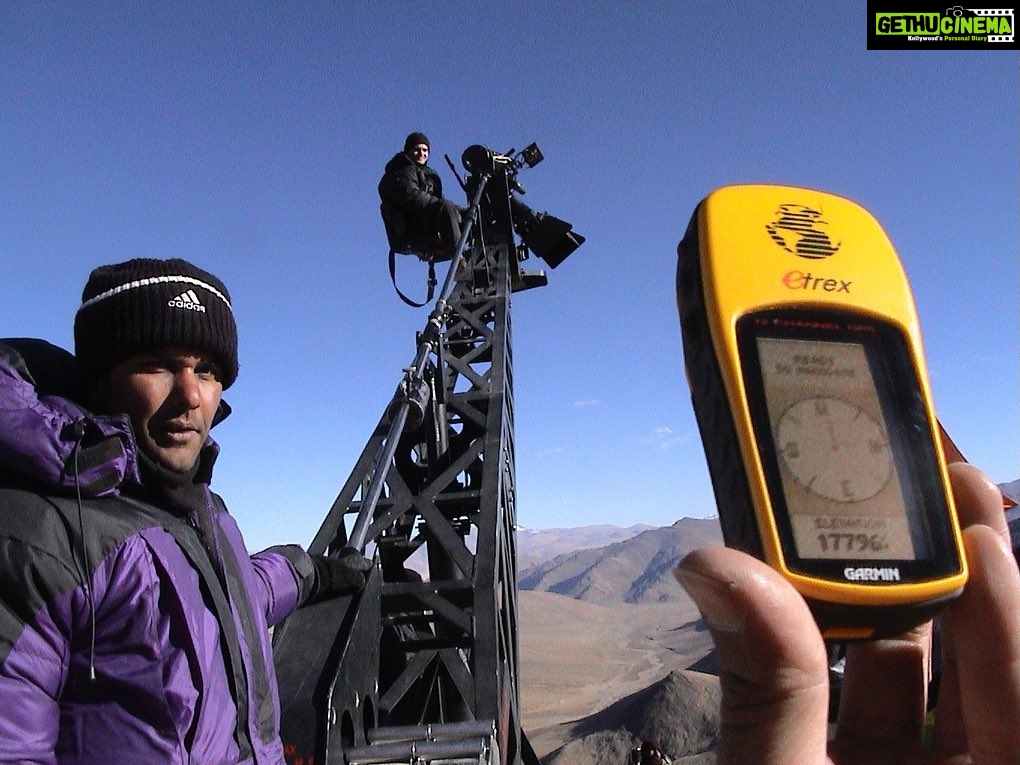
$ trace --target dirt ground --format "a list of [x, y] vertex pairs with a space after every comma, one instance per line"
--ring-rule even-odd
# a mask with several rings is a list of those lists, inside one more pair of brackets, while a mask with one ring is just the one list
[[712, 650], [709, 634], [693, 627], [699, 615], [690, 600], [663, 604], [603, 606], [545, 592], [520, 591], [519, 596], [519, 630], [521, 665], [522, 726], [539, 758], [567, 743], [571, 723], [601, 710], [620, 699], [659, 680], [673, 670], [683, 670]]

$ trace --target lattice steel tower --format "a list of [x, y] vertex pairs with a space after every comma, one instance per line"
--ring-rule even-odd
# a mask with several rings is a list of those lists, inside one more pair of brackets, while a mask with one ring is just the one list
[[309, 549], [313, 553], [336, 553], [348, 546], [363, 550], [378, 561], [362, 594], [302, 608], [276, 631], [274, 647], [281, 696], [285, 753], [291, 765], [433, 761], [527, 763], [538, 762], [521, 730], [516, 591], [514, 417], [510, 293], [546, 283], [544, 272], [522, 273], [520, 263], [529, 248], [554, 267], [584, 240], [560, 219], [533, 213], [513, 196], [517, 171], [542, 159], [534, 144], [519, 154], [500, 155], [476, 145], [463, 153], [471, 212], [442, 291], [416, 344], [417, 353]]

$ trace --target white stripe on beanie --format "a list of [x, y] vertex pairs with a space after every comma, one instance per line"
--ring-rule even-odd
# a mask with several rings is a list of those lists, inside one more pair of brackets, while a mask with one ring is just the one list
[[201, 287], [217, 297], [232, 311], [231, 305], [228, 299], [223, 293], [213, 286], [196, 278], [180, 275], [175, 276], [162, 276], [150, 277], [123, 284], [96, 295], [82, 303], [78, 310], [79, 312], [85, 308], [126, 291], [155, 284], [176, 283], [186, 283]]

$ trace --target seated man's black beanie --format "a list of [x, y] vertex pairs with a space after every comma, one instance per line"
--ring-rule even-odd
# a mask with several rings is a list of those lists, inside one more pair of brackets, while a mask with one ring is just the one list
[[212, 355], [221, 367], [223, 389], [229, 388], [238, 374], [237, 330], [227, 289], [217, 277], [183, 260], [134, 259], [122, 263], [98, 267], [92, 271], [82, 294], [82, 303], [76, 315], [74, 327], [76, 360], [79, 377], [84, 380], [94, 379], [130, 356], [168, 346], [206, 352]]
[[404, 145], [404, 151], [406, 154], [410, 154], [412, 149], [419, 144], [423, 144], [430, 147], [430, 142], [426, 135], [420, 132], [412, 132], [406, 137]]

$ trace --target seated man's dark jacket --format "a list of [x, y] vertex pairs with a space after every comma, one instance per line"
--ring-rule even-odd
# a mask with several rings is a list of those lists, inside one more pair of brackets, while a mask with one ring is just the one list
[[433, 244], [436, 232], [436, 217], [444, 204], [442, 183], [439, 175], [427, 165], [418, 164], [400, 151], [386, 164], [384, 174], [379, 183], [378, 188], [384, 215], [395, 229], [394, 234], [398, 242], [420, 246]]

